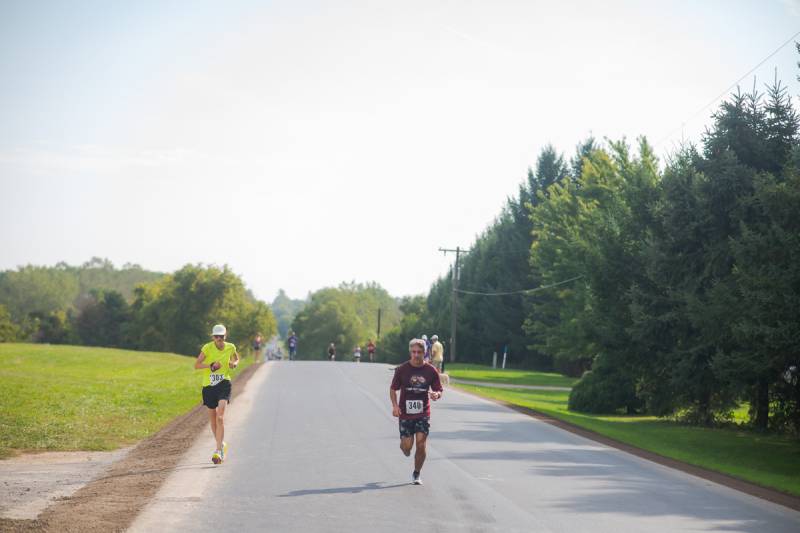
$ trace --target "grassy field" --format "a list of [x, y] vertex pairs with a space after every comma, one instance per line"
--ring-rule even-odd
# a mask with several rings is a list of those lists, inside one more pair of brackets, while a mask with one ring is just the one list
[[452, 363], [454, 364], [446, 364], [445, 370], [447, 374], [454, 378], [459, 379], [510, 384], [568, 387], [572, 387], [577, 380], [557, 373], [540, 372], [527, 370], [495, 369], [486, 366], [471, 364]]
[[537, 391], [458, 385], [462, 389], [536, 410], [623, 442], [669, 457], [724, 473], [800, 496], [800, 441], [778, 436], [765, 436], [745, 430], [690, 427], [648, 416], [593, 416], [567, 411], [568, 392], [556, 391]]
[[[172, 354], [128, 351], [113, 349], [30, 344], [0, 344], [0, 370], [7, 390], [0, 397], [0, 458], [9, 456], [16, 450], [109, 450], [133, 443], [155, 432], [176, 416], [185, 413], [200, 402], [201, 372], [193, 370], [193, 358]], [[252, 363], [252, 358], [245, 358], [235, 372], [239, 372]]]

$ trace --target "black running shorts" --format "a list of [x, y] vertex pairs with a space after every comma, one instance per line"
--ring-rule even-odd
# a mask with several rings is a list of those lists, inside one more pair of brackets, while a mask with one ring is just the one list
[[210, 409], [215, 409], [218, 405], [220, 400], [230, 401], [231, 391], [232, 389], [230, 380], [226, 379], [214, 386], [206, 386], [202, 388], [202, 392], [203, 404]]
[[408, 420], [400, 419], [399, 422], [399, 429], [401, 438], [413, 437], [416, 433], [423, 433], [427, 436], [429, 434], [430, 426], [430, 418], [427, 416], [416, 419], [406, 419]]

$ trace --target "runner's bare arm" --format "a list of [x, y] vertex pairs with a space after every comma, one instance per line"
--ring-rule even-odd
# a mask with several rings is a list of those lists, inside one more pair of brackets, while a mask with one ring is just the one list
[[203, 362], [205, 359], [205, 354], [201, 351], [197, 358], [195, 362], [194, 368], [196, 369], [200, 369], [211, 368], [211, 364], [204, 364]]
[[238, 364], [239, 360], [239, 356], [238, 352], [234, 352], [233, 356], [229, 362], [229, 366], [231, 369], [235, 369]]
[[392, 404], [392, 413], [394, 417], [400, 417], [400, 409], [398, 403], [397, 394], [397, 390], [390, 388], [390, 400]]
[[432, 401], [436, 401], [441, 398], [443, 393], [443, 389], [439, 375], [438, 371], [435, 376], [431, 385], [431, 390], [429, 393], [429, 397]]

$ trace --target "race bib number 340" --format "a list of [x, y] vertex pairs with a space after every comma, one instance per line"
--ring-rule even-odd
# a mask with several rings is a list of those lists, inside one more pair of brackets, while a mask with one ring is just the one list
[[406, 400], [406, 414], [419, 414], [423, 412], [424, 404], [423, 400]]
[[210, 386], [214, 386], [218, 384], [224, 380], [224, 374], [211, 373], [209, 377], [210, 379]]

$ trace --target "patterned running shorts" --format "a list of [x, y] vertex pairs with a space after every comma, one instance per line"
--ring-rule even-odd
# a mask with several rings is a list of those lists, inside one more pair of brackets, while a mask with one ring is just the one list
[[413, 437], [415, 433], [423, 433], [427, 436], [429, 434], [430, 426], [430, 418], [426, 416], [416, 419], [405, 420], [401, 419], [399, 421], [399, 430], [401, 438]]

